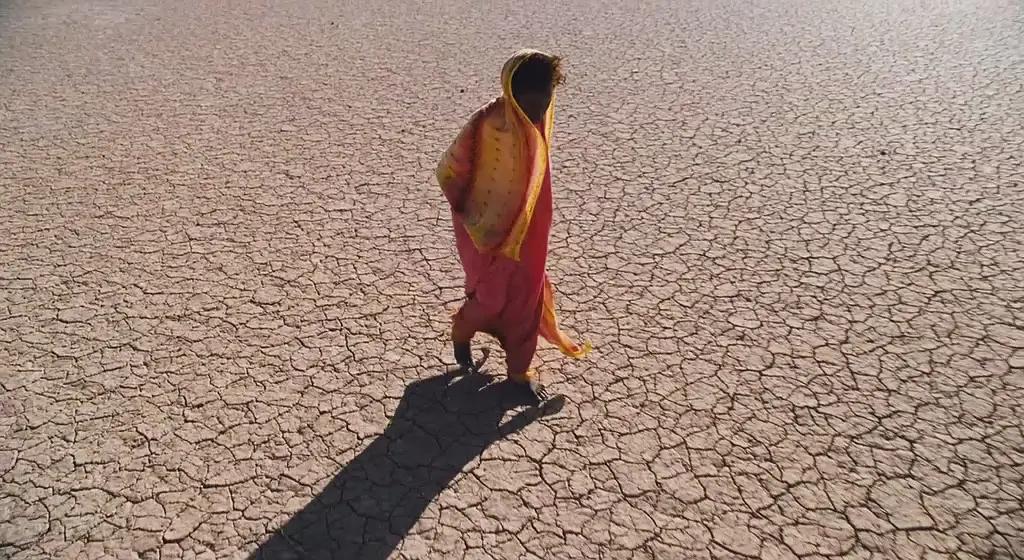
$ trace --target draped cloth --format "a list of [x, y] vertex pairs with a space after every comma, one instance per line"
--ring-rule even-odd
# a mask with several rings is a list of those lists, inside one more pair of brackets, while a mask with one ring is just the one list
[[507, 352], [510, 375], [526, 372], [535, 351], [538, 334], [569, 356], [580, 359], [590, 351], [590, 345], [575, 343], [561, 331], [555, 311], [554, 290], [545, 270], [552, 211], [550, 156], [554, 100], [553, 96], [541, 123], [532, 123], [514, 99], [511, 89], [512, 77], [518, 67], [538, 51], [524, 50], [518, 52], [507, 61], [502, 70], [503, 95], [476, 111], [443, 156], [436, 173], [439, 184], [451, 207], [457, 248], [465, 274], [466, 301], [456, 314], [453, 334], [457, 342], [468, 341], [475, 332], [485, 332], [497, 338]]

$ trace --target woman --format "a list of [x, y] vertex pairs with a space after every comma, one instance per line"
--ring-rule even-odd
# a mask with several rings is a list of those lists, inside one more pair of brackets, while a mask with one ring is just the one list
[[452, 209], [456, 243], [465, 274], [466, 301], [453, 318], [452, 337], [456, 360], [463, 373], [476, 373], [469, 344], [477, 331], [495, 336], [507, 354], [508, 378], [529, 388], [540, 400], [547, 397], [536, 370], [529, 368], [541, 335], [567, 355], [578, 359], [590, 352], [589, 344], [581, 346], [561, 333], [554, 310], [553, 291], [545, 270], [552, 211], [549, 152], [553, 118], [554, 90], [563, 80], [559, 58], [534, 50], [521, 50], [506, 62], [502, 71], [503, 95], [476, 111], [443, 156], [437, 170], [437, 179]]

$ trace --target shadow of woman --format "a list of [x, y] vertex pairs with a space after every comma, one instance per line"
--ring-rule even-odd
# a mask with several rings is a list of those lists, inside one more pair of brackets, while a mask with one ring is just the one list
[[429, 505], [469, 463], [494, 442], [527, 426], [541, 414], [555, 412], [565, 401], [556, 397], [541, 410], [531, 406], [519, 412], [502, 424], [505, 413], [517, 407], [533, 404], [532, 397], [520, 388], [507, 382], [495, 383], [488, 376], [476, 375], [456, 378], [441, 375], [410, 383], [386, 430], [337, 474], [324, 490], [276, 531], [249, 559], [385, 559], [391, 554]]

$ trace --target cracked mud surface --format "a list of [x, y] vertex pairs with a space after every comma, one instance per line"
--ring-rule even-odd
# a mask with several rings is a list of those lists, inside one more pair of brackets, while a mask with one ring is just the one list
[[[0, 556], [15, 558], [376, 557], [1010, 559], [1024, 551], [1024, 187], [1021, 11], [1015, 1], [893, 2], [572, 2], [554, 7], [532, 0], [481, 12], [474, 2], [14, 2], [0, 7]], [[550, 387], [568, 399], [561, 412], [535, 421], [498, 385], [465, 378], [446, 389], [437, 376], [450, 361], [446, 317], [460, 296], [460, 278], [444, 202], [431, 176], [437, 158], [467, 115], [496, 92], [500, 64], [524, 44], [564, 54], [570, 75], [556, 113], [554, 165], [556, 215], [550, 262], [564, 324], [596, 345], [590, 360], [573, 363], [544, 348], [538, 358]]]

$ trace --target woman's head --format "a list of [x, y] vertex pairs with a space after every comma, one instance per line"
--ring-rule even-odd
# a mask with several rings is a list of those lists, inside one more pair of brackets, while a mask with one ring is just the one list
[[551, 102], [554, 89], [564, 81], [561, 66], [561, 58], [534, 51], [525, 55], [525, 59], [516, 68], [511, 78], [511, 94], [516, 102], [531, 121], [540, 122], [543, 118]]

